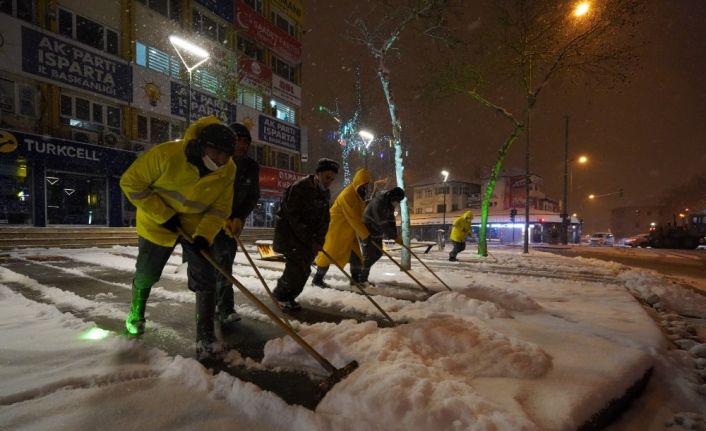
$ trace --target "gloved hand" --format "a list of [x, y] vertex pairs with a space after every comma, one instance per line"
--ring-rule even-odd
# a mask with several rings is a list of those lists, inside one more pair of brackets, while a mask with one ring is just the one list
[[323, 248], [322, 244], [319, 243], [315, 241], [314, 240], [311, 244], [312, 250], [315, 253], [313, 254], [318, 254]]
[[399, 236], [394, 239], [394, 242], [399, 245], [403, 245], [403, 241], [402, 237]]
[[239, 218], [229, 218], [225, 223], [225, 230], [228, 235], [232, 237], [239, 237], [239, 236], [243, 229], [242, 222]]
[[180, 220], [178, 214], [174, 214], [173, 216], [166, 221], [161, 224], [161, 226], [175, 233], [178, 233], [178, 228], [182, 226], [181, 225]]
[[193, 237], [193, 244], [194, 248], [198, 251], [207, 251], [210, 249], [210, 245], [208, 240], [204, 237], [198, 235]]

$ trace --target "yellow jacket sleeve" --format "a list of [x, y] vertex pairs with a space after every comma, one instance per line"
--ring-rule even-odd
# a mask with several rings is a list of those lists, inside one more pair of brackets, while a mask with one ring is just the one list
[[154, 183], [164, 170], [163, 165], [166, 161], [162, 152], [154, 150], [154, 147], [137, 158], [132, 164], [123, 174], [120, 180], [120, 187], [128, 199], [135, 207], [144, 211], [144, 214], [152, 219], [159, 224], [163, 223], [174, 215], [176, 211], [167, 205], [163, 199], [151, 189], [151, 185]]

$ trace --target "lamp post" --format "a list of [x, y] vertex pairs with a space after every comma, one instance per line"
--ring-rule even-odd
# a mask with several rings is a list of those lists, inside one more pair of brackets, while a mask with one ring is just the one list
[[370, 132], [366, 130], [360, 130], [358, 134], [363, 141], [365, 145], [365, 155], [364, 153], [365, 161], [365, 168], [367, 171], [368, 167], [368, 163], [369, 147], [372, 142], [374, 139], [374, 135]]
[[[206, 50], [186, 40], [172, 34], [168, 39], [174, 48], [187, 71], [188, 76], [187, 95], [186, 127], [189, 126], [191, 118], [191, 98], [192, 76], [192, 72], [209, 59], [210, 55]], [[182, 52], [185, 54], [189, 54], [194, 59], [194, 63], [190, 66]]]
[[442, 225], [444, 233], [444, 237], [445, 239], [446, 227], [446, 184], [449, 174], [450, 173], [446, 170], [441, 170], [441, 174], [443, 177], [443, 220]]

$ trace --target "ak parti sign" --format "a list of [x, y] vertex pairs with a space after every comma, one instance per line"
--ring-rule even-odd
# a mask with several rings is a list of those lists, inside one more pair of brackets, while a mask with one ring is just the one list
[[301, 42], [296, 39], [283, 30], [277, 27], [241, 0], [236, 0], [236, 10], [234, 24], [237, 30], [244, 33], [259, 43], [265, 45], [285, 60], [293, 64], [298, 64], [301, 62], [302, 50]]
[[288, 187], [298, 180], [306, 175], [292, 171], [273, 168], [269, 167], [261, 166], [259, 174], [259, 182], [260, 188], [264, 191], [271, 191], [279, 194], [285, 191], [287, 187]]

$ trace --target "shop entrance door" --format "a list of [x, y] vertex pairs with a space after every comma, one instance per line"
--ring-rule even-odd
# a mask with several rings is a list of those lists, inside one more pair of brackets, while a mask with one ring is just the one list
[[47, 203], [47, 224], [78, 225], [107, 225], [107, 182], [105, 177], [101, 177], [47, 170], [45, 179]]

